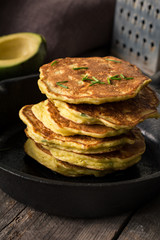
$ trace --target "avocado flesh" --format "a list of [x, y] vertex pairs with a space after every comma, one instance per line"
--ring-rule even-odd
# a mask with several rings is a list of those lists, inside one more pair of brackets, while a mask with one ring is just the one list
[[46, 44], [45, 40], [41, 35], [33, 33], [15, 33], [17, 34], [12, 34], [5, 36], [0, 37], [0, 79], [7, 79], [5, 78], [20, 76], [35, 73], [43, 63], [46, 55]]

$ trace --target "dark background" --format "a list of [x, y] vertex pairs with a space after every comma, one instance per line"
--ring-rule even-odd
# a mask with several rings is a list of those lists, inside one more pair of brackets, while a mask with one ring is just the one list
[[0, 13], [0, 36], [18, 32], [35, 32], [43, 35], [47, 42], [47, 48], [48, 48], [46, 61], [49, 61], [59, 57], [74, 56], [103, 56], [107, 55], [110, 47], [112, 35], [113, 21], [114, 18], [115, 0], [42, 0], [13, 0], [15, 1], [6, 0], [1, 4]]

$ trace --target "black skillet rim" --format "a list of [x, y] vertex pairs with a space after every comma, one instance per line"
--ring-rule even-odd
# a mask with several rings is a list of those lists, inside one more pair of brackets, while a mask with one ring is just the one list
[[[33, 181], [46, 184], [55, 185], [61, 185], [71, 187], [86, 187], [84, 188], [90, 187], [94, 188], [95, 187], [101, 187], [101, 188], [113, 186], [128, 185], [126, 184], [140, 183], [150, 181], [160, 177], [160, 171], [156, 172], [157, 173], [152, 173], [149, 175], [144, 176], [136, 179], [125, 180], [114, 182], [105, 182], [99, 183], [93, 182], [95, 183], [90, 182], [86, 183], [82, 182], [74, 182], [65, 180], [49, 179], [41, 177], [31, 175], [27, 173], [22, 172], [16, 169], [11, 168], [1, 163], [0, 162], [0, 167], [2, 171], [5, 171], [11, 174], [24, 179]], [[16, 82], [21, 80], [22, 81], [27, 78], [39, 77], [38, 76], [40, 75], [36, 74], [31, 74], [33, 75], [17, 77], [3, 80], [0, 81], [0, 86], [4, 84], [16, 81]]]

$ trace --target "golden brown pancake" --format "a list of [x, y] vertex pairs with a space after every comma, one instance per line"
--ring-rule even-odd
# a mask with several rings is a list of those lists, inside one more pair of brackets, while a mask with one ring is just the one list
[[105, 126], [106, 125], [100, 125], [96, 124], [92, 125], [78, 124], [65, 118], [60, 115], [58, 110], [52, 102], [47, 99], [47, 100], [41, 102], [32, 106], [32, 111], [36, 117], [37, 118], [41, 121], [43, 122], [44, 126], [45, 126], [53, 131], [58, 134], [65, 136], [78, 135], [76, 134], [90, 136], [100, 138], [109, 137], [119, 135], [126, 132], [128, 130], [122, 128], [117, 130], [113, 128]]
[[102, 171], [95, 170], [87, 168], [80, 167], [73, 164], [70, 164], [66, 162], [61, 161], [53, 157], [49, 150], [46, 149], [40, 144], [35, 143], [33, 140], [29, 139], [28, 139], [25, 144], [24, 147], [26, 153], [31, 157], [41, 164], [50, 169], [56, 172], [69, 177], [77, 177], [85, 175], [93, 175], [97, 177], [100, 177], [106, 175], [106, 174], [111, 172], [110, 170]]
[[30, 139], [27, 140], [24, 147], [27, 154], [36, 160], [43, 165], [52, 170], [66, 176], [75, 176], [88, 175], [103, 176], [108, 173], [119, 170], [123, 170], [135, 164], [140, 161], [141, 157], [145, 150], [145, 145], [144, 140], [138, 129], [135, 131], [136, 137], [136, 142], [132, 145], [127, 144], [121, 149], [113, 152], [100, 154], [96, 154], [88, 155], [75, 153], [54, 148], [50, 148], [36, 143]]
[[68, 119], [77, 123], [84, 124], [103, 124], [110, 127], [117, 129], [123, 128], [130, 129], [137, 125], [139, 123], [143, 121], [148, 118], [155, 118], [159, 117], [159, 113], [157, 112], [157, 108], [159, 101], [156, 95], [152, 89], [148, 87], [144, 87], [137, 95], [135, 98], [129, 99], [125, 101], [106, 103], [100, 105], [86, 104], [71, 104], [56, 100], [54, 100], [54, 104], [59, 109], [60, 115]]
[[27, 129], [25, 131], [27, 136], [33, 139], [35, 142], [40, 143], [47, 146], [52, 147], [58, 148], [63, 150], [67, 149], [67, 150], [79, 153], [93, 154], [94, 153], [100, 153], [113, 151], [122, 147], [125, 143], [132, 144], [135, 142], [135, 136], [134, 129], [130, 131], [125, 134], [118, 136], [107, 138], [95, 138], [87, 136], [82, 136], [78, 135], [72, 136], [63, 136], [59, 134], [54, 133], [53, 131], [46, 127], [44, 125], [41, 121], [36, 118], [31, 109], [32, 109], [32, 105], [27, 105], [29, 106], [25, 106], [21, 109], [19, 114], [22, 121], [27, 125]]
[[145, 144], [144, 139], [139, 130], [140, 129], [136, 129], [135, 134], [136, 140], [134, 144], [130, 145], [131, 144], [126, 144], [119, 150], [111, 152], [99, 154], [92, 154], [88, 155], [84, 154], [80, 154], [67, 151], [54, 148], [49, 148], [50, 151], [54, 158], [58, 159], [65, 162], [79, 166], [97, 170], [110, 170], [115, 171], [125, 169], [134, 164], [141, 159], [141, 155], [144, 153], [145, 149]]
[[38, 82], [39, 87], [42, 93], [46, 94], [47, 98], [51, 99], [55, 99], [63, 101], [70, 103], [78, 104], [82, 103], [97, 104], [101, 104], [107, 102], [112, 102], [117, 101], [124, 100], [135, 97], [140, 90], [147, 84], [152, 80], [144, 75], [142, 73], [136, 66], [129, 63], [124, 60], [109, 56], [107, 57], [100, 57], [78, 58], [71, 58], [57, 59], [50, 63], [43, 65], [40, 69], [40, 78]]

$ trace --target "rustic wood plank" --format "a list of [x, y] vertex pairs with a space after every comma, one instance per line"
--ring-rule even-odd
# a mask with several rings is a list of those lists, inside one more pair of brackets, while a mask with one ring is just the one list
[[1, 190], [0, 191], [0, 230], [1, 232], [3, 228], [12, 221], [25, 207], [24, 205], [19, 203], [15, 200], [11, 198]]
[[141, 239], [148, 240], [152, 240], [150, 239], [159, 240], [160, 238], [160, 196], [159, 196], [153, 200], [146, 205], [141, 209], [135, 213], [131, 220], [125, 228], [124, 230], [118, 239], [119, 240], [126, 240], [130, 239], [135, 240], [143, 240]]
[[[20, 240], [27, 240], [25, 239], [34, 240], [38, 239], [43, 240], [52, 240], [56, 239], [65, 240], [81, 240], [85, 239], [100, 240], [112, 240], [116, 233], [128, 216], [128, 214], [120, 215], [122, 216], [109, 217], [102, 219], [89, 219], [91, 220], [65, 218], [53, 216], [37, 211], [29, 207], [25, 207], [24, 205], [17, 202], [4, 193], [0, 189], [0, 194], [1, 196], [0, 201], [4, 200], [3, 206], [0, 205], [0, 210], [3, 216], [0, 220], [2, 221], [0, 231], [0, 239], [3, 240]], [[8, 216], [12, 213], [10, 217]]]

